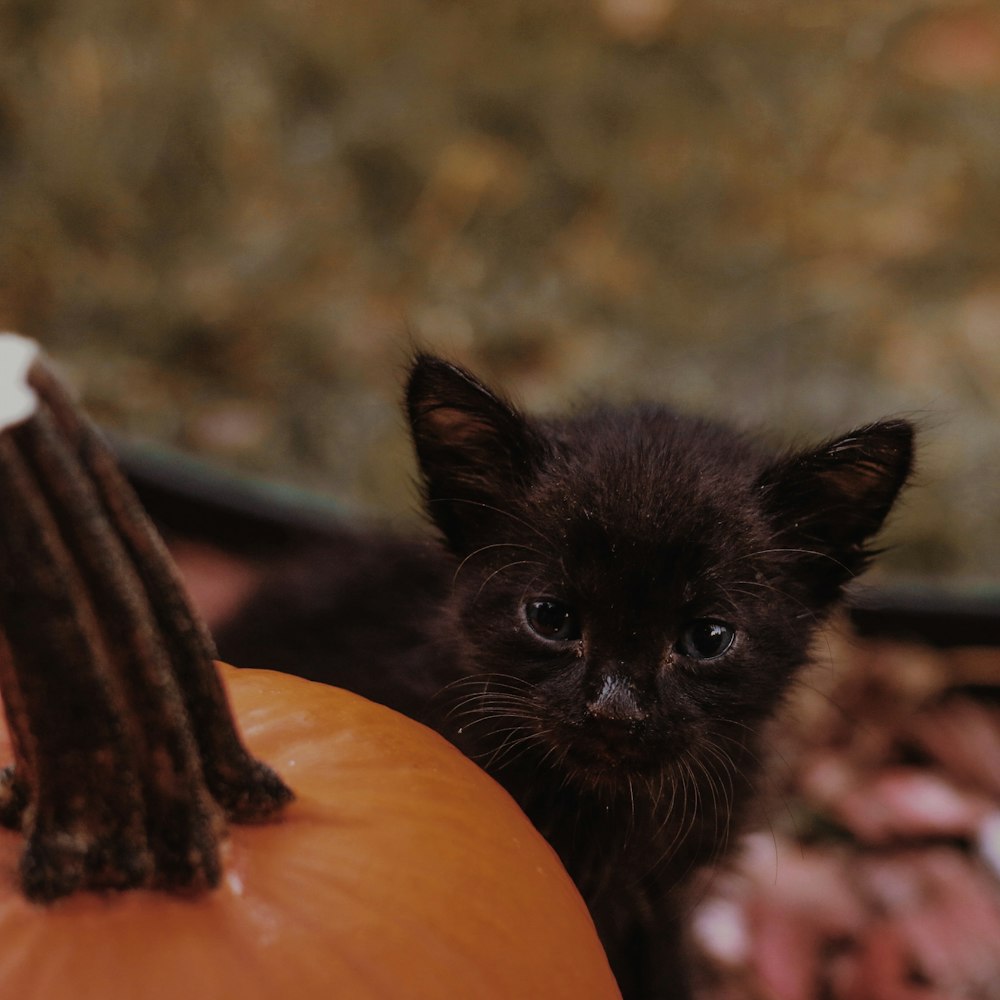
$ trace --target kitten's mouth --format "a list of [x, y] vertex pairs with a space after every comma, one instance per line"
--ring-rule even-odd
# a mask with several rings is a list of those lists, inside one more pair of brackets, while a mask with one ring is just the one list
[[659, 770], [671, 755], [669, 749], [658, 740], [655, 749], [651, 744], [650, 735], [642, 723], [609, 723], [589, 719], [586, 724], [569, 727], [561, 736], [561, 745], [570, 764], [593, 772], [642, 774]]

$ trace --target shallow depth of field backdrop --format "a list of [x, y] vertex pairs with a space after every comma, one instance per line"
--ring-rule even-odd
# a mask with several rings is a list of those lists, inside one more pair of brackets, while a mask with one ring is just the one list
[[325, 493], [356, 513], [412, 517], [412, 466], [396, 400], [410, 343], [434, 348], [509, 386], [520, 401], [544, 410], [586, 394], [657, 398], [797, 438], [839, 431], [889, 412], [915, 415], [926, 427], [919, 483], [894, 527], [888, 569], [901, 577], [984, 583], [1000, 566], [1000, 15], [997, 5], [924, 0], [500, 0], [493, 2], [234, 0], [3, 0], [0, 4], [0, 325], [40, 337], [78, 386], [98, 420], [136, 440], [183, 449], [227, 468]]

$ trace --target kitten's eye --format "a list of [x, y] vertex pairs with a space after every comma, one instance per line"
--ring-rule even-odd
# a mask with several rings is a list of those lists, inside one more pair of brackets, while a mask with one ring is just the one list
[[579, 628], [575, 613], [569, 606], [559, 601], [548, 599], [529, 601], [525, 607], [525, 615], [530, 628], [541, 638], [549, 641], [562, 642], [574, 640], [580, 637]]
[[677, 644], [678, 651], [689, 658], [697, 660], [707, 660], [719, 657], [729, 650], [735, 639], [735, 630], [726, 623], [711, 619], [699, 619], [691, 623], [682, 633]]

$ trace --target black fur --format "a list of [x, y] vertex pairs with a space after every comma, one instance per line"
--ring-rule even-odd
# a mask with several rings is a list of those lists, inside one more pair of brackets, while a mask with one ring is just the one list
[[[350, 688], [433, 725], [504, 784], [555, 848], [586, 899], [626, 998], [685, 996], [678, 926], [678, 892], [693, 871], [724, 851], [749, 802], [761, 754], [760, 731], [807, 657], [816, 627], [871, 556], [870, 544], [911, 470], [912, 427], [901, 419], [876, 423], [812, 449], [774, 456], [743, 434], [657, 406], [596, 408], [562, 421], [530, 419], [463, 369], [423, 355], [413, 363], [406, 400], [428, 510], [445, 544], [349, 533], [327, 550], [303, 556], [275, 574], [218, 639], [223, 656], [243, 665], [276, 666]], [[728, 625], [735, 637], [727, 652], [699, 659], [689, 636], [692, 621]], [[537, 600], [566, 627], [540, 636], [526, 606]]]

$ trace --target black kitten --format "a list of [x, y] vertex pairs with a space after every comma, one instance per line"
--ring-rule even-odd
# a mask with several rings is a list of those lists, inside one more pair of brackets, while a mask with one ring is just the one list
[[816, 627], [871, 555], [870, 545], [911, 469], [912, 427], [901, 419], [879, 422], [807, 451], [774, 456], [741, 434], [655, 406], [593, 410], [565, 420], [531, 420], [468, 373], [433, 357], [419, 357], [411, 372], [406, 400], [429, 513], [445, 545], [353, 535], [276, 573], [219, 639], [223, 656], [243, 665], [295, 664], [295, 672], [351, 688], [432, 724], [504, 784], [556, 850], [587, 900], [625, 997], [678, 997], [687, 993], [678, 948], [678, 892], [694, 869], [721, 854], [749, 802], [761, 752], [761, 728], [806, 660]]

